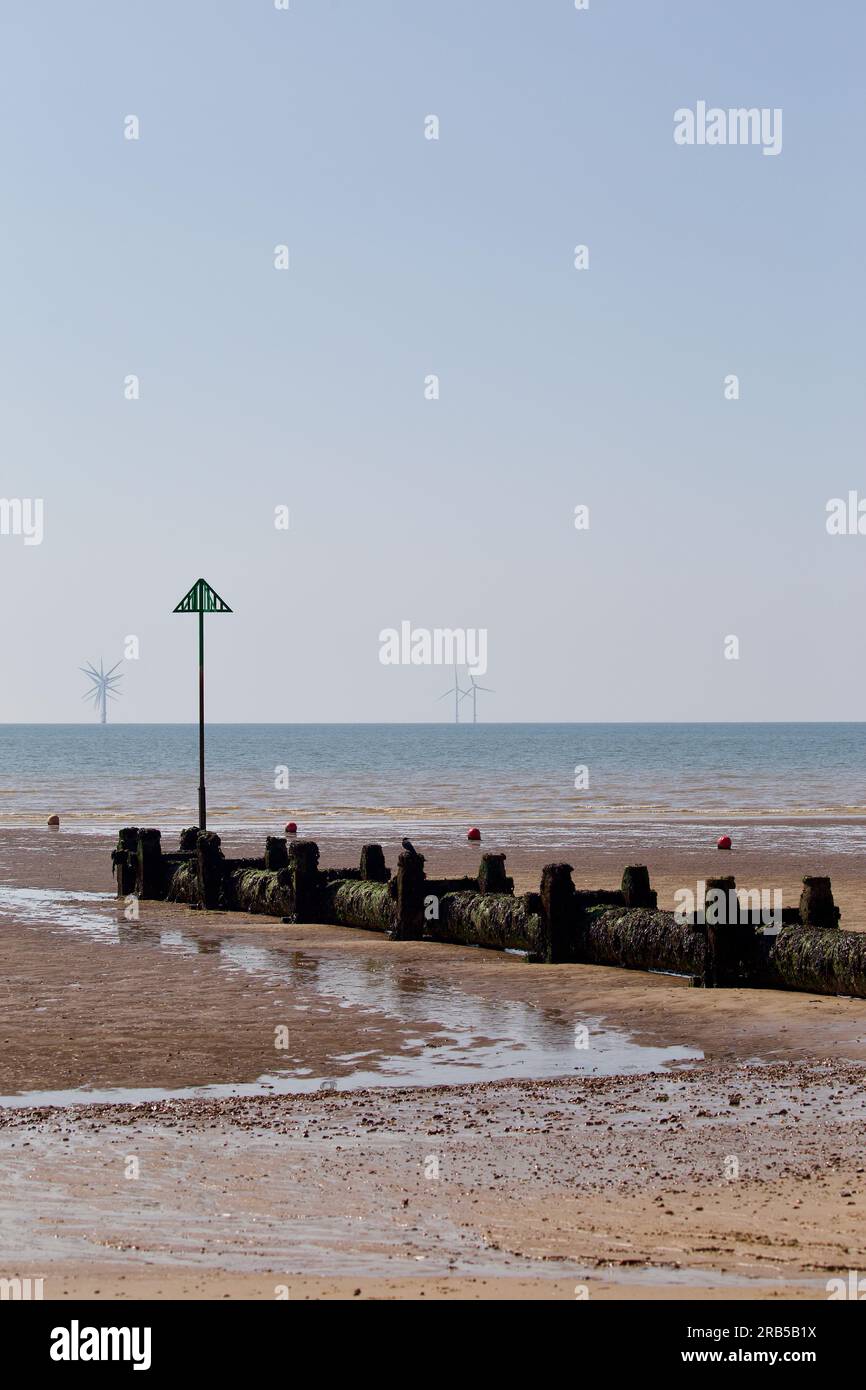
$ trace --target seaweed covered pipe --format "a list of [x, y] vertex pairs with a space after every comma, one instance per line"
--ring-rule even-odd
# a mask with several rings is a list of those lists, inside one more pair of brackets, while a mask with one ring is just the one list
[[473, 945], [503, 950], [510, 949], [527, 951], [534, 959], [547, 959], [547, 940], [539, 895], [532, 893], [519, 897], [504, 893], [498, 894], [467, 891], [444, 894], [438, 901], [438, 915], [425, 923], [426, 934], [436, 941]]
[[[775, 935], [759, 929], [744, 910], [734, 915], [736, 920], [695, 924], [679, 922], [673, 913], [640, 909], [594, 906], [585, 911], [578, 939], [578, 958], [585, 962], [691, 975], [707, 986], [769, 988], [866, 998], [866, 933], [845, 931], [838, 928], [839, 912], [833, 901], [829, 879], [806, 879], [799, 921], [788, 921]], [[801, 917], [817, 917], [824, 925], [808, 925]]]
[[672, 913], [644, 908], [607, 908], [591, 907], [586, 913], [577, 948], [578, 960], [589, 963], [622, 966], [633, 969], [653, 970], [704, 977], [706, 970], [706, 932], [699, 927], [679, 924]]
[[169, 878], [166, 895], [167, 901], [199, 906], [200, 902], [200, 896], [197, 864], [193, 858], [178, 862]]
[[823, 994], [837, 994], [866, 998], [866, 933], [846, 931], [824, 927], [788, 926], [781, 930], [769, 950], [764, 982], [767, 986]]
[[323, 918], [328, 921], [343, 926], [378, 931], [392, 932], [396, 924], [396, 901], [388, 882], [339, 879], [325, 885], [322, 894]]
[[292, 916], [294, 909], [294, 900], [292, 892], [291, 876], [288, 868], [273, 870], [253, 868], [239, 868], [231, 871], [224, 882], [224, 897], [222, 905], [229, 909], [265, 914], [281, 918]]

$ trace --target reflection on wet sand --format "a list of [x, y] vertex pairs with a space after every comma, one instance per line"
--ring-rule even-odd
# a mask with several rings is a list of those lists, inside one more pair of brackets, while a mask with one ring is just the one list
[[[131, 924], [108, 895], [17, 888], [0, 884], [0, 915], [20, 921], [27, 919], [116, 945], [193, 957], [209, 956], [219, 970], [259, 981], [264, 988], [284, 990], [283, 1012], [274, 1019], [286, 1024], [289, 1041], [284, 1050], [272, 1052], [267, 1068], [240, 1085], [215, 1078], [212, 1086], [184, 1088], [134, 1087], [136, 1096], [242, 1094], [313, 1091], [329, 1080], [346, 1089], [385, 1085], [423, 1085], [499, 1079], [644, 1072], [701, 1059], [700, 1050], [685, 1046], [648, 1046], [637, 1042], [625, 1030], [606, 1027], [598, 1017], [573, 1015], [559, 1008], [496, 996], [487, 997], [437, 973], [431, 956], [431, 969], [424, 971], [400, 958], [399, 950], [390, 961], [363, 950], [299, 949], [246, 927], [233, 929], [227, 916], [216, 929], [209, 914], [196, 914], [193, 927], [179, 911], [177, 925], [168, 926], [147, 909]], [[51, 1094], [51, 1103], [96, 1096], [89, 1087]], [[311, 1020], [324, 1016], [341, 1024], [322, 1039]], [[119, 1099], [118, 1088], [110, 1088], [104, 1097]]]

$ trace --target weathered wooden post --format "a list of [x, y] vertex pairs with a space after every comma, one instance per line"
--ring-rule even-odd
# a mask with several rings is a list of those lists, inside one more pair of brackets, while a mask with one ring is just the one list
[[575, 889], [572, 878], [572, 865], [563, 863], [545, 865], [542, 870], [540, 893], [545, 940], [542, 956], [545, 962], [551, 963], [574, 960], [576, 944], [574, 937], [576, 925]]
[[513, 880], [506, 875], [505, 868], [506, 855], [502, 853], [483, 853], [481, 860], [478, 876], [479, 893], [484, 894], [498, 893], [513, 894]]
[[736, 895], [736, 881], [732, 875], [705, 880], [704, 920], [709, 925], [715, 926], [739, 921], [739, 907]]
[[198, 833], [199, 833], [198, 827], [192, 827], [181, 830], [179, 842], [179, 852], [186, 853], [196, 853]]
[[630, 865], [625, 868], [623, 872], [621, 887], [626, 908], [642, 908], [654, 910], [657, 908], [657, 894], [650, 886], [650, 880], [648, 868], [642, 865]]
[[708, 879], [705, 883], [705, 903], [697, 905], [702, 909], [706, 932], [705, 983], [708, 987], [722, 987], [731, 983], [730, 976], [732, 965], [727, 924], [730, 892], [736, 888], [734, 876]]
[[806, 876], [803, 880], [803, 885], [799, 905], [800, 920], [804, 926], [823, 928], [838, 928], [840, 913], [834, 902], [830, 878]]
[[136, 893], [140, 898], [149, 899], [162, 898], [164, 893], [164, 879], [161, 849], [161, 833], [157, 828], [139, 829], [137, 856]]
[[264, 864], [265, 869], [273, 871], [288, 867], [288, 847], [285, 837], [273, 836], [267, 836], [265, 845]]
[[362, 845], [360, 864], [360, 876], [362, 880], [372, 882], [387, 882], [391, 876], [385, 862], [384, 853], [381, 845], [376, 843]]
[[135, 892], [137, 873], [137, 860], [139, 831], [139, 827], [125, 827], [119, 830], [117, 846], [112, 853], [112, 862], [117, 884], [117, 896], [125, 898]]
[[396, 879], [396, 923], [390, 934], [394, 940], [419, 939], [424, 935], [424, 905], [426, 878], [424, 867], [425, 856], [409, 851], [400, 851]]
[[756, 983], [760, 964], [758, 938], [748, 910], [741, 912], [734, 877], [728, 876], [706, 880], [705, 920], [706, 926], [706, 984], [715, 987], [741, 987]]
[[288, 863], [292, 896], [294, 920], [299, 923], [315, 922], [319, 914], [319, 847], [314, 841], [294, 840], [288, 846]]
[[197, 869], [198, 883], [201, 906], [207, 909], [215, 909], [221, 906], [224, 862], [220, 836], [213, 832], [201, 831], [197, 837]]

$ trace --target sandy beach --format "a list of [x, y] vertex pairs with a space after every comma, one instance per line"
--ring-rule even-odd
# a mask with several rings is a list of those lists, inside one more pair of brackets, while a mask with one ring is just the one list
[[[829, 1063], [754, 1069], [721, 1065], [675, 1076], [470, 1086], [249, 1100], [9, 1111], [0, 1114], [8, 1260], [24, 1274], [44, 1276], [46, 1297], [210, 1297], [731, 1298], [826, 1297], [826, 1280], [866, 1261], [866, 1205], [862, 1196], [864, 1099], [861, 1068]], [[133, 1157], [140, 1166], [136, 1181], [124, 1176]], [[740, 1165], [737, 1179], [726, 1178], [733, 1157]]]
[[[45, 1297], [827, 1298], [827, 1279], [866, 1264], [862, 1187], [866, 1043], [861, 1001], [767, 991], [693, 990], [683, 979], [589, 966], [535, 966], [514, 955], [420, 942], [397, 943], [373, 933], [143, 903], [136, 923], [110, 895], [109, 840], [101, 836], [17, 830], [2, 832], [0, 1128], [0, 1207], [4, 1214], [4, 1269], [45, 1281]], [[714, 871], [717, 855], [648, 858], [663, 905], [672, 886]], [[740, 882], [796, 884], [802, 866], [726, 855]], [[829, 865], [845, 927], [865, 925], [864, 897], [848, 863]], [[574, 866], [578, 884], [614, 886], [623, 865], [616, 850]], [[477, 852], [460, 848], [433, 871], [462, 872], [477, 865]], [[539, 864], [508, 862], [520, 887], [535, 886]], [[322, 862], [351, 862], [357, 847], [327, 844]]]

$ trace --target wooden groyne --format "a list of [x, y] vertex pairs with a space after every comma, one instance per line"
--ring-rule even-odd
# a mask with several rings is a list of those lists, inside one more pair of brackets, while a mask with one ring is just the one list
[[[711, 987], [779, 988], [866, 998], [866, 934], [841, 930], [829, 878], [805, 878], [799, 907], [780, 909], [771, 931], [761, 910], [739, 904], [734, 878], [706, 880], [706, 900], [690, 916], [659, 910], [646, 866], [626, 866], [619, 889], [577, 890], [569, 863], [545, 865], [538, 891], [516, 896], [502, 854], [484, 853], [476, 877], [427, 878], [424, 855], [404, 849], [392, 874], [379, 844], [364, 845], [357, 868], [321, 868], [317, 843], [268, 836], [262, 858], [226, 858], [217, 833], [183, 830], [178, 850], [163, 853], [159, 829], [122, 828], [112, 860], [118, 895], [185, 903], [200, 909], [245, 911], [277, 917], [288, 922], [330, 924], [383, 932], [393, 939], [435, 941], [525, 952], [531, 961], [588, 963], [686, 975], [696, 984]], [[724, 912], [708, 905], [724, 902]]]

